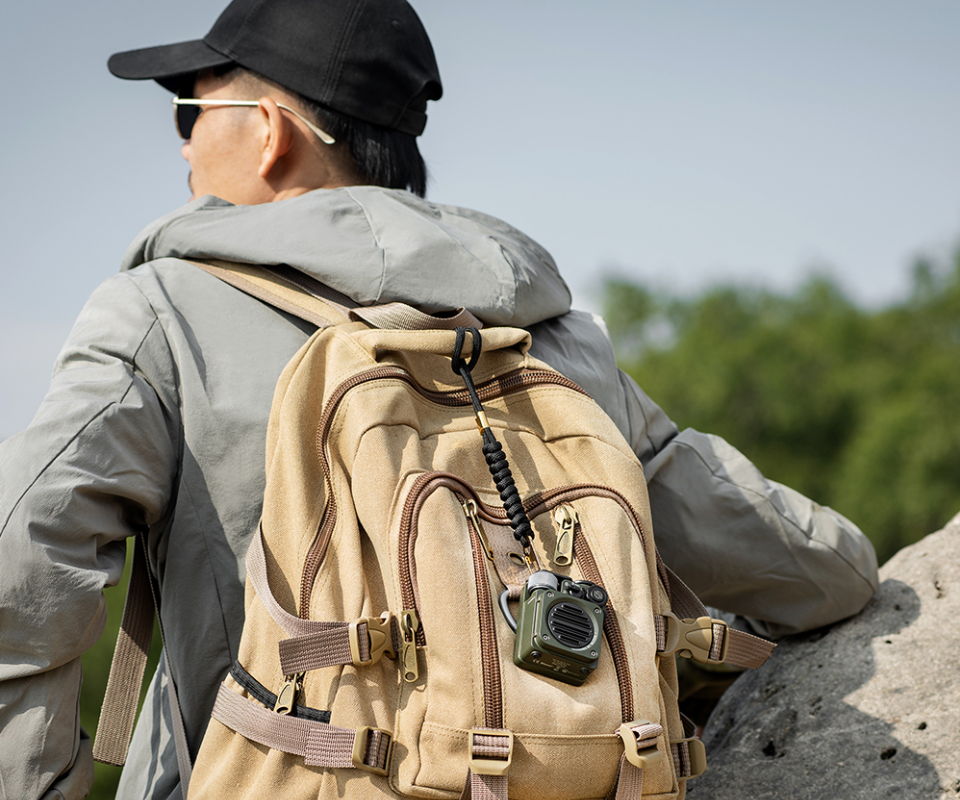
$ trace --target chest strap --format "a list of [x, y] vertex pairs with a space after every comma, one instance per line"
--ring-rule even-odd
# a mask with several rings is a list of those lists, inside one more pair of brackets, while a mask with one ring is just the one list
[[280, 664], [284, 674], [288, 675], [325, 667], [351, 664], [355, 666], [366, 666], [378, 663], [383, 656], [395, 659], [399, 642], [399, 635], [395, 616], [390, 612], [385, 612], [379, 617], [364, 617], [349, 623], [343, 622], [319, 623], [330, 627], [315, 632], [280, 640], [279, 645]]
[[654, 617], [658, 652], [667, 655], [676, 653], [700, 663], [725, 663], [740, 667], [756, 669], [768, 659], [776, 645], [763, 639], [729, 627], [724, 621], [712, 619], [708, 616], [681, 619], [671, 613]]
[[303, 757], [307, 766], [334, 768], [353, 768], [386, 776], [389, 766], [393, 737], [389, 732], [375, 728], [363, 727], [356, 730], [343, 728], [311, 720], [275, 713], [259, 704], [244, 698], [222, 684], [212, 714], [213, 718], [250, 740], [274, 749]]

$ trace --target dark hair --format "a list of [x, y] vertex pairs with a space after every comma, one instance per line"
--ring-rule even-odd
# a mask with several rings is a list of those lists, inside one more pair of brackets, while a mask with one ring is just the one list
[[[415, 136], [364, 121], [329, 108], [294, 92], [300, 102], [321, 128], [327, 132], [339, 143], [345, 143], [358, 175], [371, 184], [387, 188], [406, 189], [421, 197], [425, 196], [429, 177], [426, 165], [419, 151]], [[275, 81], [234, 63], [213, 67], [212, 74], [217, 78], [235, 71], [290, 92]], [[192, 91], [194, 75], [188, 77]]]
[[319, 125], [335, 139], [346, 144], [358, 174], [372, 184], [387, 188], [406, 189], [421, 197], [425, 196], [428, 179], [427, 168], [418, 148], [416, 136], [387, 128], [335, 111], [300, 95], [300, 101], [311, 114], [316, 117]]

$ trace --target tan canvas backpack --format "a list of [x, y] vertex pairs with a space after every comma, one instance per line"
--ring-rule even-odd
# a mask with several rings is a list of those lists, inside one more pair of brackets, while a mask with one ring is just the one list
[[[579, 800], [608, 797], [683, 797], [685, 781], [705, 769], [704, 749], [678, 711], [675, 653], [704, 661], [759, 666], [773, 646], [709, 618], [702, 605], [660, 560], [655, 547], [645, 481], [639, 461], [615, 425], [582, 389], [528, 354], [529, 333], [511, 328], [416, 329], [452, 324], [403, 307], [349, 311], [325, 300], [319, 286], [293, 288], [284, 278], [252, 268], [206, 266], [221, 278], [323, 326], [286, 366], [277, 387], [268, 428], [264, 512], [247, 556], [246, 615], [238, 659], [223, 683], [190, 780], [189, 798], [399, 797]], [[463, 311], [453, 324], [473, 321]]]

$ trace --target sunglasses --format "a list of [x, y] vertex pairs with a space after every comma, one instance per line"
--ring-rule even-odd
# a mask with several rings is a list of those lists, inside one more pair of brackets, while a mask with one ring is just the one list
[[[187, 140], [191, 138], [193, 128], [202, 111], [202, 106], [239, 107], [255, 107], [259, 105], [259, 101], [249, 100], [204, 99], [182, 98], [175, 96], [172, 101], [175, 106], [175, 122], [178, 133], [183, 139]], [[309, 121], [296, 111], [285, 104], [277, 103], [278, 107], [292, 114], [305, 124], [317, 137], [327, 145], [335, 144], [335, 139], [327, 133]]]

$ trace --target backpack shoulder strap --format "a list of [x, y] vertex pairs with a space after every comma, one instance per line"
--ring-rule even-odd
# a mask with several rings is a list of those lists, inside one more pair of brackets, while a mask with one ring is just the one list
[[661, 560], [658, 552], [657, 557], [662, 576], [666, 574], [666, 582], [672, 613], [655, 619], [658, 652], [665, 653], [677, 652], [686, 653], [701, 663], [727, 663], [738, 667], [758, 669], [769, 657], [777, 645], [764, 639], [730, 627], [723, 621], [710, 618], [704, 605], [689, 587], [668, 567]]
[[[153, 633], [155, 611], [163, 641], [163, 631], [156, 590], [148, 563], [146, 534], [141, 532], [135, 538], [130, 578], [120, 632], [112, 661], [93, 748], [94, 760], [117, 766], [124, 766], [127, 756]], [[187, 741], [174, 678], [164, 649], [172, 724], [183, 795], [186, 796], [192, 771], [192, 762]]]
[[240, 290], [268, 304], [323, 328], [360, 319], [375, 328], [385, 329], [418, 330], [454, 329], [459, 326], [481, 328], [483, 323], [465, 308], [459, 308], [449, 315], [432, 315], [400, 302], [362, 307], [350, 298], [296, 269], [285, 265], [263, 266], [207, 259], [189, 262]]
[[[463, 307], [446, 316], [430, 315], [401, 302], [360, 308], [356, 302], [298, 270], [283, 264], [269, 267], [215, 260], [188, 261], [192, 264], [232, 286], [276, 308], [322, 328], [359, 320], [379, 329], [422, 330], [452, 329], [458, 326], [481, 328], [483, 323]], [[94, 758], [104, 763], [123, 766], [129, 746], [153, 630], [154, 611], [160, 612], [145, 553], [145, 543], [141, 541], [135, 552], [121, 629], [114, 655], [94, 747]], [[183, 787], [189, 785], [190, 757], [177, 698], [174, 677], [169, 674], [174, 733]]]
[[269, 267], [216, 260], [192, 261], [190, 263], [228, 284], [270, 305], [322, 328], [349, 321], [350, 308], [356, 305], [352, 300], [332, 290], [303, 273], [286, 266]]

